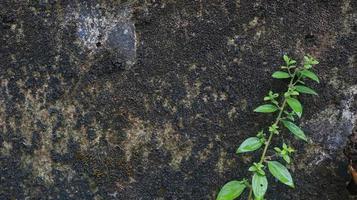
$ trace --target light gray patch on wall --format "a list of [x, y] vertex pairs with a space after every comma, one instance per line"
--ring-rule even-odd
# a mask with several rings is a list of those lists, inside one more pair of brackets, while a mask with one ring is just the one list
[[309, 136], [315, 144], [319, 144], [325, 152], [319, 152], [322, 154], [319, 156], [314, 157], [319, 160], [315, 163], [319, 163], [325, 159], [334, 158], [338, 152], [342, 151], [345, 147], [348, 137], [352, 132], [353, 127], [356, 125], [357, 114], [353, 110], [353, 106], [356, 100], [357, 101], [356, 97], [357, 93], [357, 85], [353, 85], [345, 90], [344, 94], [346, 99], [340, 102], [340, 106], [330, 105], [324, 110], [320, 112], [315, 114], [310, 120], [303, 123], [303, 127], [304, 127], [307, 133], [315, 133]]
[[132, 9], [130, 5], [117, 6], [117, 7], [110, 10], [105, 9], [97, 4], [94, 6], [89, 6], [85, 3], [81, 3], [77, 8], [67, 8], [66, 22], [76, 24], [76, 33], [78, 38], [76, 42], [81, 52], [87, 55], [87, 57], [92, 57], [104, 51], [110, 52], [114, 56], [124, 60], [127, 65], [131, 65], [135, 63], [136, 55], [136, 38], [134, 22], [132, 20]]

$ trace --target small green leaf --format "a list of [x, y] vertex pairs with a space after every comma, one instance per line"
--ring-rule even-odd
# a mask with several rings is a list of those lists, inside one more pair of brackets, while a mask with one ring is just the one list
[[252, 184], [253, 192], [255, 197], [258, 198], [262, 199], [267, 191], [268, 183], [266, 176], [260, 175], [256, 173], [253, 176], [252, 180]]
[[295, 88], [298, 92], [307, 94], [318, 95], [314, 90], [308, 87], [300, 85], [296, 85]]
[[273, 73], [272, 76], [274, 78], [281, 79], [290, 78], [290, 75], [288, 73], [281, 71], [277, 71]]
[[302, 106], [301, 104], [297, 99], [293, 98], [288, 98], [286, 99], [288, 104], [295, 113], [300, 117], [301, 117], [302, 113]]
[[290, 173], [286, 167], [280, 163], [276, 161], [269, 161], [268, 164], [269, 172], [270, 170], [271, 174], [281, 182], [293, 188], [294, 188], [294, 184]]
[[287, 149], [288, 147], [284, 142], [282, 146], [284, 148], [282, 149]]
[[247, 138], [239, 147], [236, 152], [237, 154], [240, 153], [248, 152], [257, 150], [258, 149], [262, 146], [262, 143], [260, 139], [256, 137], [249, 137], [251, 138]]
[[283, 59], [288, 66], [290, 59], [287, 55], [283, 55]]
[[286, 113], [286, 118], [292, 121], [296, 120], [294, 118], [295, 113], [294, 112], [290, 112], [284, 111], [285, 115]]
[[295, 96], [299, 95], [299, 92], [295, 91], [291, 91], [290, 94], [291, 96]]
[[279, 128], [276, 124], [272, 124], [269, 128], [269, 132], [276, 134], [279, 134]]
[[290, 65], [296, 64], [296, 61], [294, 60], [290, 60], [289, 62], [289, 66]]
[[281, 149], [277, 147], [274, 147], [274, 150], [279, 153], [281, 152]]
[[289, 146], [287, 149], [286, 149], [289, 154], [295, 152], [295, 149]]
[[283, 123], [285, 127], [289, 129], [289, 131], [290, 131], [296, 136], [300, 139], [305, 140], [303, 141], [307, 141], [307, 139], [304, 133], [298, 126], [291, 122], [290, 121], [282, 120]]
[[257, 168], [254, 166], [250, 166], [248, 170], [249, 171], [253, 172], [257, 171]]
[[282, 155], [283, 158], [289, 165], [291, 161], [290, 156], [285, 154], [286, 155]]
[[263, 170], [264, 166], [262, 163], [258, 163], [254, 162], [253, 164], [254, 165], [250, 167], [249, 170], [249, 171], [253, 171], [261, 175], [265, 176], [265, 171]]
[[231, 181], [225, 184], [220, 191], [216, 199], [217, 200], [233, 200], [240, 196], [246, 187], [246, 186], [242, 181], [238, 181], [234, 180], [235, 181]]
[[258, 132], [256, 136], [261, 140], [261, 139], [265, 139], [266, 134], [265, 134], [263, 130], [262, 130]]
[[305, 82], [300, 80], [298, 80], [299, 83], [304, 84], [305, 84]]
[[311, 63], [313, 65], [319, 64], [320, 63], [316, 60], [312, 60]]
[[253, 165], [254, 166], [249, 167], [248, 171], [253, 172], [255, 172], [260, 175], [265, 176], [265, 171], [263, 169]]
[[304, 76], [309, 78], [319, 83], [320, 82], [319, 79], [315, 73], [311, 71], [307, 70], [303, 70], [299, 72]]
[[266, 105], [262, 105], [258, 107], [254, 110], [254, 112], [269, 113], [277, 111], [278, 109], [275, 105], [269, 104], [264, 104]]

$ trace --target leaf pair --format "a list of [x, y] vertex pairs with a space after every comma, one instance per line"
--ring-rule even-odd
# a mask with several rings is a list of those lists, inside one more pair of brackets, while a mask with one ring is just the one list
[[[286, 167], [280, 163], [276, 161], [268, 161], [268, 168], [271, 174], [277, 179], [284, 184], [294, 188], [294, 185], [292, 177], [290, 173]], [[263, 199], [268, 187], [268, 182], [266, 176], [261, 174], [255, 173], [254, 174], [252, 180], [252, 187], [254, 195], [256, 199]]]
[[277, 124], [273, 124], [269, 127], [269, 131], [270, 133], [279, 134], [279, 126], [278, 128]]
[[290, 155], [292, 153], [295, 151], [292, 147], [288, 146], [284, 143], [283, 142], [282, 148], [283, 149], [281, 149], [277, 147], [274, 148], [275, 151], [289, 164], [291, 162]]
[[264, 165], [262, 163], [258, 163], [254, 162], [252, 166], [248, 169], [249, 171], [254, 172], [260, 175], [265, 176], [265, 172], [263, 168], [264, 168]]
[[[318, 84], [320, 81], [317, 75], [313, 72], [309, 70], [306, 69], [298, 72], [304, 77], [306, 77], [317, 82]], [[272, 77], [278, 79], [282, 79], [291, 78], [291, 75], [289, 73], [281, 71], [277, 71], [272, 74]]]
[[[301, 117], [303, 109], [301, 103], [296, 99], [292, 97], [287, 97], [289, 98], [286, 98], [287, 103], [298, 116]], [[280, 109], [276, 106], [271, 104], [265, 104], [258, 107], [253, 111], [255, 112], [266, 113], [270, 113], [275, 112]], [[306, 88], [302, 88], [306, 90], [307, 86]]]
[[[262, 139], [257, 137], [251, 137], [247, 139], [239, 146], [239, 147], [236, 152], [237, 154], [242, 153], [253, 151], [254, 151], [260, 148], [263, 144], [264, 143]], [[283, 125], [293, 134], [298, 138], [303, 140], [307, 142], [307, 138], [303, 131], [296, 125], [295, 124], [291, 122], [286, 120], [282, 120]]]
[[283, 55], [283, 59], [285, 62], [287, 66], [294, 65], [292, 64], [296, 64], [296, 61], [292, 59], [287, 55]]
[[320, 63], [312, 57], [310, 56], [304, 56], [304, 67], [305, 69], [309, 69], [312, 68], [312, 65], [315, 65]]
[[264, 101], [270, 101], [274, 104], [278, 106], [279, 102], [278, 104], [278, 101], [274, 100], [280, 95], [278, 93], [274, 93], [274, 92], [270, 90], [267, 96], [264, 97]]

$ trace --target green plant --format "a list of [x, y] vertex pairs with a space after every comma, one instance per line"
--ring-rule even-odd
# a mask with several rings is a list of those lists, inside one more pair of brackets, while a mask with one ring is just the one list
[[[261, 149], [262, 151], [259, 161], [252, 164], [248, 170], [253, 173], [250, 183], [247, 178], [240, 181], [234, 180], [227, 183], [222, 187], [217, 197], [217, 200], [230, 200], [238, 198], [242, 194], [246, 188], [249, 188], [248, 199], [263, 200], [268, 187], [266, 168], [270, 171], [271, 175], [284, 184], [293, 188], [295, 187], [291, 174], [285, 165], [272, 159], [275, 158], [284, 160], [287, 164], [291, 164], [291, 156], [295, 151], [292, 147], [285, 143], [280, 147], [274, 147], [275, 153], [269, 156], [267, 154], [274, 135], [280, 135], [280, 126], [284, 126], [297, 138], [307, 142], [307, 138], [302, 129], [297, 126], [294, 122], [296, 117], [300, 118], [304, 109], [297, 97], [302, 93], [307, 94], [318, 95], [315, 91], [305, 85], [304, 79], [310, 79], [319, 83], [319, 78], [310, 69], [319, 62], [310, 56], [305, 56], [301, 67], [296, 67], [296, 61], [284, 54], [285, 65], [281, 67], [281, 71], [277, 71], [272, 74], [272, 77], [278, 79], [290, 79], [287, 91], [281, 95], [270, 90], [264, 99], [267, 103], [256, 108], [253, 112], [266, 113], [278, 113], [276, 118], [272, 125], [267, 128], [269, 134], [267, 138], [264, 129], [257, 133], [256, 137], [250, 137], [243, 142], [238, 148], [236, 152], [238, 154], [255, 151]], [[278, 102], [280, 99], [281, 103]]]

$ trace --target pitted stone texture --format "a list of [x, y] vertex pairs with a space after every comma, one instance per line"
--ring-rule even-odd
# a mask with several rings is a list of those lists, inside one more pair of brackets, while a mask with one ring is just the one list
[[[311, 140], [307, 145], [293, 139], [292, 144], [298, 151], [290, 168], [297, 188], [290, 191], [269, 176], [268, 199], [327, 199], [336, 200], [349, 198], [344, 184], [349, 180], [346, 170], [347, 164], [342, 150], [356, 118], [356, 38], [356, 18], [357, 2], [348, 0], [338, 1], [269, 1], [249, 0], [202, 1], [182, 0], [116, 1], [78, 1], [56, 0], [26, 1], [3, 0], [0, 4], [0, 177], [0, 199], [114, 199], [214, 199], [220, 187], [229, 180], [247, 177], [249, 165], [259, 154], [235, 155], [237, 145], [270, 123], [273, 115], [259, 115], [252, 112], [269, 90], [285, 91], [285, 82], [271, 79], [271, 73], [281, 65], [281, 56], [285, 53], [299, 60], [305, 54], [311, 54], [321, 62], [315, 70], [321, 78], [321, 84], [308, 82], [319, 93], [319, 97], [301, 96], [305, 114], [300, 123]], [[290, 138], [289, 134], [284, 132], [284, 139]]]

